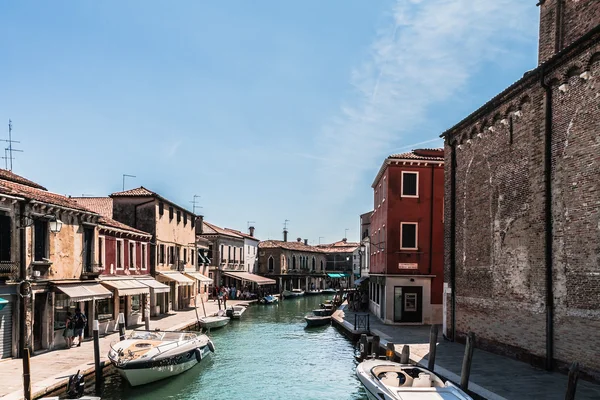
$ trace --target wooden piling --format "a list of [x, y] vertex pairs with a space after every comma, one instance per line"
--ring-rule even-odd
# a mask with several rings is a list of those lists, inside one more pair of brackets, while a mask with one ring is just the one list
[[469, 332], [467, 336], [466, 344], [465, 348], [465, 352], [463, 360], [461, 375], [461, 381], [460, 386], [464, 391], [468, 390], [469, 379], [472, 361], [473, 353], [475, 345], [475, 335], [473, 332]]
[[119, 340], [121, 341], [125, 340], [125, 324], [124, 313], [119, 313], [118, 320], [119, 336]]
[[408, 345], [404, 345], [402, 349], [401, 357], [400, 362], [402, 364], [409, 364], [410, 360], [410, 348]]
[[436, 353], [437, 346], [438, 330], [438, 325], [431, 325], [430, 338], [429, 354], [428, 361], [428, 369], [434, 372]]
[[365, 334], [361, 334], [359, 342], [360, 358], [361, 361], [365, 359], [368, 353], [367, 352], [367, 335]]
[[371, 353], [375, 359], [379, 358], [380, 350], [380, 337], [376, 335], [374, 335], [372, 341], [372, 346]]
[[26, 347], [23, 350], [23, 391], [25, 400], [32, 400], [31, 390], [31, 386], [30, 363], [30, 349]]
[[579, 366], [577, 362], [574, 362], [571, 366], [569, 370], [568, 377], [567, 389], [566, 391], [565, 400], [575, 400], [576, 387], [578, 382], [579, 370]]
[[93, 335], [94, 355], [95, 377], [95, 394], [100, 397], [102, 390], [103, 378], [101, 365], [100, 364], [100, 359], [99, 336], [99, 321], [94, 319], [93, 324]]

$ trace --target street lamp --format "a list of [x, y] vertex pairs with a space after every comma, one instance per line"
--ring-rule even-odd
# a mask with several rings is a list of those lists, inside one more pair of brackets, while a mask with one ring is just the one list
[[50, 221], [49, 222], [49, 226], [50, 232], [54, 233], [58, 233], [60, 232], [63, 225], [63, 222], [57, 218], [55, 217]]

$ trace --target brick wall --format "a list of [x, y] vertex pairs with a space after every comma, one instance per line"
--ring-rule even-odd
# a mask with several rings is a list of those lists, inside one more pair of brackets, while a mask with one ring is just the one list
[[[447, 133], [446, 150], [446, 216], [454, 219], [456, 240], [454, 249], [455, 257], [456, 334], [459, 339], [468, 331], [476, 332], [480, 346], [538, 364], [546, 356], [546, 304], [545, 209], [545, 95], [537, 69]], [[553, 230], [554, 357], [560, 367], [577, 360], [590, 376], [600, 379], [600, 360], [593, 356], [600, 353], [600, 335], [590, 335], [600, 327], [600, 138], [600, 100], [598, 89], [600, 85], [600, 48], [598, 36], [552, 61], [545, 79], [552, 86], [552, 212]], [[445, 280], [450, 284], [451, 223], [447, 219], [445, 229]], [[454, 172], [456, 179], [456, 214], [451, 216], [451, 177]], [[456, 153], [456, 171], [452, 171], [451, 153], [454, 146]], [[586, 81], [580, 76], [587, 69], [592, 77]], [[451, 326], [451, 308], [446, 323]]]

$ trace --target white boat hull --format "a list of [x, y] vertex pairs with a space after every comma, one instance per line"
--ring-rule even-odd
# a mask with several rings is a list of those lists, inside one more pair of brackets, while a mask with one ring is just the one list
[[206, 317], [204, 318], [200, 318], [200, 326], [204, 329], [215, 329], [220, 328], [228, 324], [230, 320], [228, 317]]
[[283, 296], [286, 298], [299, 297], [304, 296], [305, 293], [302, 291], [287, 291], [287, 290], [283, 292]]
[[[179, 364], [148, 368], [130, 369], [117, 368], [118, 373], [127, 380], [131, 386], [139, 386], [178, 375], [194, 367], [198, 362], [196, 358], [192, 356], [192, 360]], [[211, 353], [206, 345], [202, 350], [202, 360]]]

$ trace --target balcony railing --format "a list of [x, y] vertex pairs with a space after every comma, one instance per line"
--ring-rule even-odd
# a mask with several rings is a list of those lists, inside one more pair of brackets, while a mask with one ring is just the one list
[[19, 268], [18, 264], [16, 262], [8, 261], [0, 261], [0, 280], [15, 280], [18, 278]]

